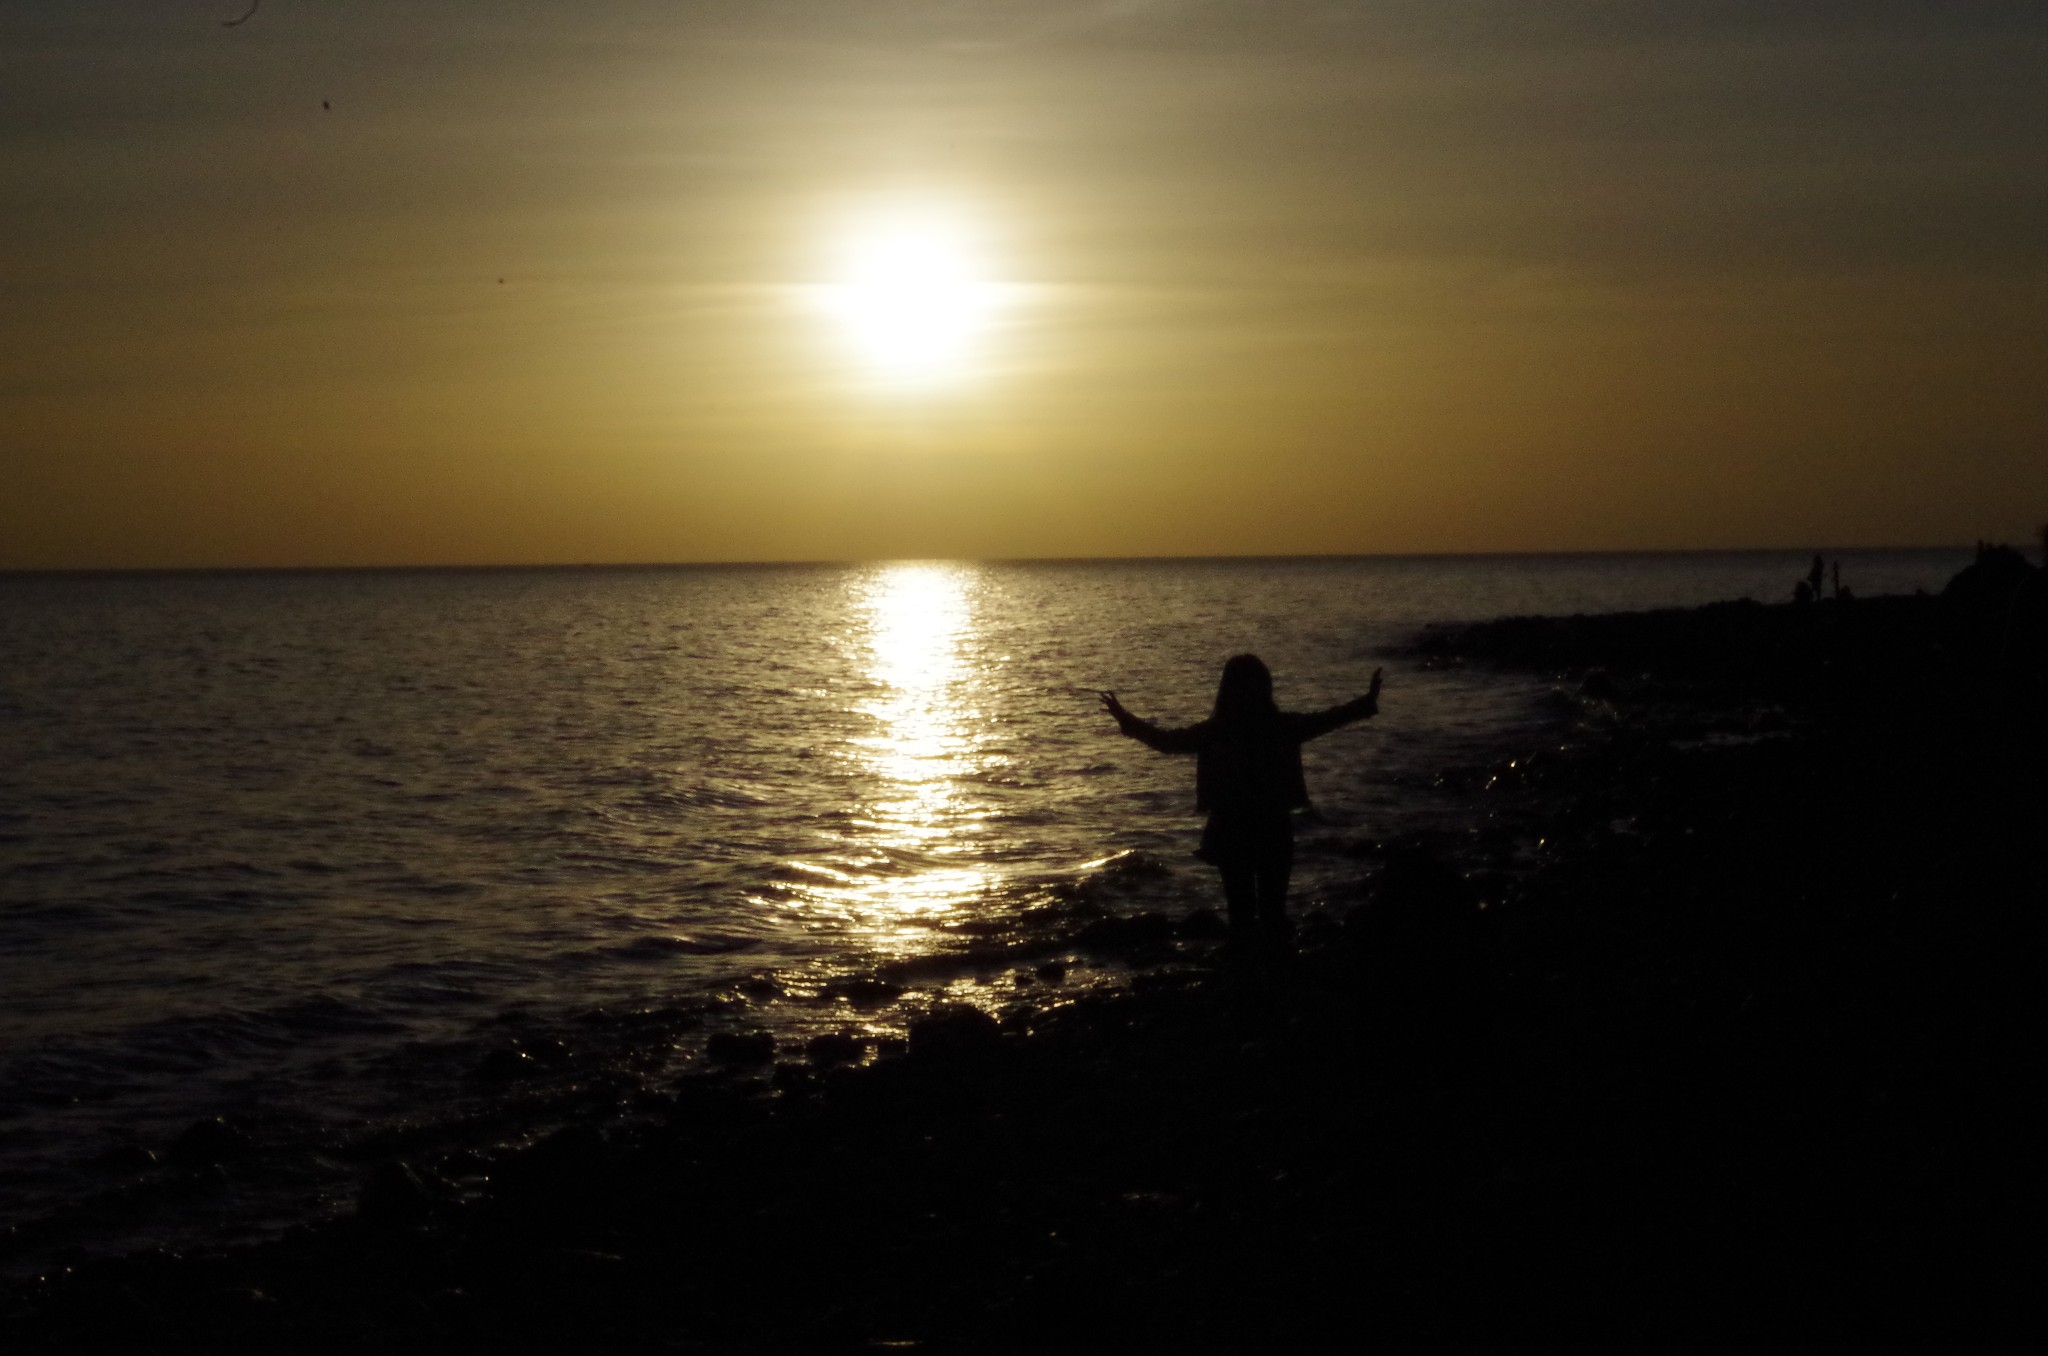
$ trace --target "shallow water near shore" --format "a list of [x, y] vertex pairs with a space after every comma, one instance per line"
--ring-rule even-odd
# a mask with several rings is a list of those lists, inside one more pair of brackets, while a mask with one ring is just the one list
[[[1118, 982], [1115, 968], [1027, 944], [1106, 916], [1189, 913], [1213, 902], [1210, 874], [1192, 859], [1191, 769], [1116, 738], [1093, 693], [1112, 686], [1135, 711], [1174, 724], [1204, 715], [1223, 656], [1255, 649], [1274, 667], [1283, 706], [1307, 710], [1355, 696], [1377, 664], [1390, 668], [1382, 718], [1310, 746], [1307, 771], [1318, 809], [1301, 827], [1296, 907], [1345, 906], [1372, 872], [1371, 844], [1418, 830], [1475, 828], [1463, 773], [1560, 738], [1543, 681], [1405, 664], [1397, 652], [1425, 622], [1786, 597], [1807, 555], [1292, 560], [8, 577], [0, 589], [0, 1218], [27, 1228], [13, 1264], [38, 1265], [51, 1246], [207, 1242], [262, 1231], [348, 1198], [366, 1143], [463, 1118], [511, 1133], [573, 1090], [620, 1104], [694, 1065], [719, 1032], [764, 1031], [788, 1047], [826, 1030], [887, 1037], [917, 1005], [943, 998], [993, 1007]], [[1936, 588], [1968, 558], [1961, 551], [1844, 554], [1844, 580], [1864, 595]], [[233, 1118], [233, 1137], [209, 1148], [185, 1129], [216, 1114]], [[243, 1159], [230, 1200], [193, 1174]]]

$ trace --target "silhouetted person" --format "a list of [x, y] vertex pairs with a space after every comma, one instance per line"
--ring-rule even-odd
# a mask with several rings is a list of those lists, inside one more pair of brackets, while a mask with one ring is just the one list
[[1100, 693], [1103, 706], [1118, 722], [1121, 732], [1161, 752], [1196, 754], [1196, 810], [1208, 813], [1198, 855], [1219, 869], [1234, 938], [1247, 938], [1255, 922], [1272, 935], [1287, 931], [1286, 899], [1293, 854], [1291, 810], [1309, 804], [1299, 751], [1302, 743], [1376, 713], [1383, 673], [1375, 669], [1366, 695], [1319, 713], [1282, 713], [1273, 701], [1271, 673], [1255, 655], [1239, 654], [1225, 663], [1211, 718], [1184, 729], [1163, 729], [1128, 712], [1111, 692]]
[[1817, 553], [1814, 558], [1806, 580], [1812, 597], [1816, 602], [1825, 596], [1822, 591], [1826, 578], [1826, 569], [1823, 556]]

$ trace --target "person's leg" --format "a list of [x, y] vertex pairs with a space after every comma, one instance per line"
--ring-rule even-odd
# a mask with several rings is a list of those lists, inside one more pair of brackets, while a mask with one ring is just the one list
[[1269, 934], [1284, 934], [1292, 928], [1287, 915], [1286, 899], [1291, 878], [1292, 846], [1291, 832], [1283, 824], [1281, 832], [1264, 844], [1257, 866], [1255, 885], [1258, 917], [1263, 930]]
[[1249, 827], [1244, 821], [1212, 816], [1204, 828], [1199, 855], [1218, 869], [1233, 937], [1248, 938], [1254, 933], [1258, 914], [1258, 898], [1256, 837], [1247, 831]]
[[1232, 859], [1218, 863], [1230, 926], [1234, 936], [1250, 936], [1258, 915], [1258, 875], [1252, 864], [1246, 860]]

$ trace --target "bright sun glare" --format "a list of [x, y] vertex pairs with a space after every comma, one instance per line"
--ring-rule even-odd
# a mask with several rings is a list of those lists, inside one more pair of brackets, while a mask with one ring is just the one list
[[933, 213], [903, 213], [867, 222], [843, 244], [835, 282], [825, 288], [823, 301], [861, 357], [881, 374], [900, 380], [919, 382], [958, 377], [967, 371], [978, 341], [995, 316], [1001, 294], [988, 278], [969, 234], [959, 224]]

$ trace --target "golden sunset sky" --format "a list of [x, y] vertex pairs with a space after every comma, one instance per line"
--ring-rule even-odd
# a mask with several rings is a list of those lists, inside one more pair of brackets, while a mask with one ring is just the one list
[[1571, 0], [834, 2], [269, 0], [232, 28], [247, 0], [9, 0], [0, 10], [0, 568], [1344, 553], [1940, 544], [2029, 536], [2048, 511], [2048, 4], [1784, 0], [1635, 4]]

